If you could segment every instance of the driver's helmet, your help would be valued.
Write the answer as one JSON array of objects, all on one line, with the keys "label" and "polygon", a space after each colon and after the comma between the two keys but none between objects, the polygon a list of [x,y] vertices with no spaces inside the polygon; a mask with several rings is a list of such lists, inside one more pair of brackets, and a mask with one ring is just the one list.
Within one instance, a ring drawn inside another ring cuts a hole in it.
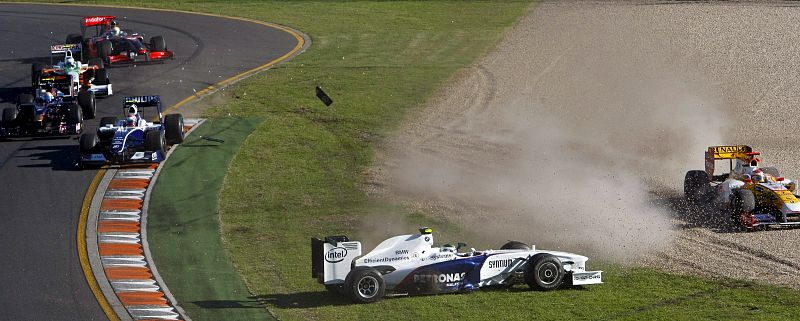
[{"label": "driver's helmet", "polygon": [[110,31],[111,35],[116,36],[120,36],[122,33],[119,27],[115,26],[113,27],[112,27]]},{"label": "driver's helmet", "polygon": [[451,244],[444,244],[440,249],[441,252],[446,252],[455,253],[456,251],[456,247]]},{"label": "driver's helmet", "polygon": [[751,180],[755,183],[762,183],[767,182],[767,177],[765,173],[759,169],[756,169],[751,175]]},{"label": "driver's helmet", "polygon": [[136,126],[138,122],[138,113],[137,106],[135,105],[131,105],[128,109],[128,113],[126,119],[126,125],[129,126]]},{"label": "driver's helmet", "polygon": [[75,59],[70,55],[68,55],[65,59],[65,66],[68,67],[74,67],[75,63]]},{"label": "driver's helmet", "polygon": [[44,102],[49,103],[51,103],[54,99],[54,98],[53,94],[49,92],[45,92],[45,93],[42,98]]}]

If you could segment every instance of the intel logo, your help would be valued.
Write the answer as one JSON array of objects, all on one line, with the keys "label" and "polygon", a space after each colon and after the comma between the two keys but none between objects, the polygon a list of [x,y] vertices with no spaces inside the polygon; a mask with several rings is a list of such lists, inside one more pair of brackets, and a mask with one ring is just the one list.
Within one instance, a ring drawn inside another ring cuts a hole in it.
[{"label": "intel logo", "polygon": [[325,255],[325,260],[330,263],[334,263],[341,262],[347,255],[347,251],[345,248],[337,247],[336,248],[330,249]]}]

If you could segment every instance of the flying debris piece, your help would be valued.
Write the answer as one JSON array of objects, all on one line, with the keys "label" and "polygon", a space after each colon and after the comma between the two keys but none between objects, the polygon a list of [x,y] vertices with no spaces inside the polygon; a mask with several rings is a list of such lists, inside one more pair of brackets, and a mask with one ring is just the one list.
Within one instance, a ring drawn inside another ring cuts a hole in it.
[{"label": "flying debris piece", "polygon": [[323,91],[321,87],[317,86],[316,89],[316,95],[326,106],[330,106],[333,102],[333,100]]}]

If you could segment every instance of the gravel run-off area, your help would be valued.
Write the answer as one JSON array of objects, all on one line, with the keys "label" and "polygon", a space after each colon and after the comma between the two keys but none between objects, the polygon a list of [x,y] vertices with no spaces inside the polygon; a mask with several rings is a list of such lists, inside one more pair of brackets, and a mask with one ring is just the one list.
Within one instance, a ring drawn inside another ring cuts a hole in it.
[{"label": "gravel run-off area", "polygon": [[[710,145],[747,144],[762,152],[763,165],[778,167],[786,178],[800,178],[798,112],[800,101],[800,4],[789,2],[740,2],[540,1],[506,35],[499,45],[478,63],[457,75],[422,107],[412,112],[396,134],[381,146],[367,184],[371,197],[396,201],[440,219],[453,222],[483,243],[498,244],[512,238],[536,244],[540,248],[567,250],[626,265],[644,265],[680,273],[743,278],[800,288],[800,228],[743,233],[732,226],[721,211],[687,205],[682,199],[682,182],[686,170],[703,168],[703,151]],[[398,232],[407,232],[407,227],[397,221]],[[392,220],[375,214],[371,220]]]}]

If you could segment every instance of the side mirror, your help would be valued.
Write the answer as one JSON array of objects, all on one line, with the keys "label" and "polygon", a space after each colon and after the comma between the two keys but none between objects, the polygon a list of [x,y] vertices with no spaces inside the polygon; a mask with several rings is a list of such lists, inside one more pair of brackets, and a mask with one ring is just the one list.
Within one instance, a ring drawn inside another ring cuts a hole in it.
[{"label": "side mirror", "polygon": [[462,242],[458,242],[456,247],[456,251],[457,251],[462,247],[467,246],[467,244]]}]

